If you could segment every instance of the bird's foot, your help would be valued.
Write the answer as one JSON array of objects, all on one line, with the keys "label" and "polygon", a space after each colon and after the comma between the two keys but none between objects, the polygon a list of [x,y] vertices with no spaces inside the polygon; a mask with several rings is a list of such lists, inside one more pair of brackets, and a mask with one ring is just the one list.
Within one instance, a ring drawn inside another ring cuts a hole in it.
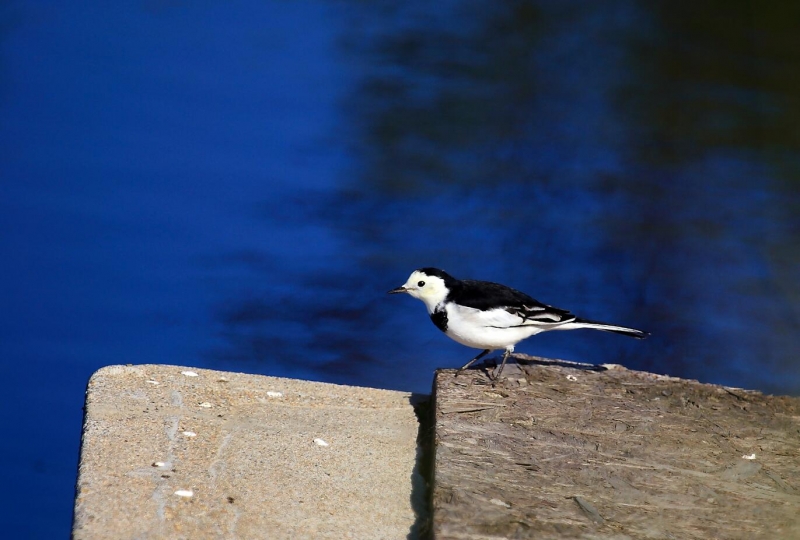
[{"label": "bird's foot", "polygon": [[478,360],[485,356],[487,354],[491,352],[491,349],[483,350],[483,351],[471,360],[456,371],[455,378],[460,373],[468,368]]}]

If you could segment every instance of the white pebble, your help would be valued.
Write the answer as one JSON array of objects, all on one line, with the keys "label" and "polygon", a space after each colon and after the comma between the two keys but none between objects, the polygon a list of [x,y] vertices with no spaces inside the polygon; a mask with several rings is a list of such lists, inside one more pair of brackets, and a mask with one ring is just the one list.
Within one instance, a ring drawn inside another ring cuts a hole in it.
[{"label": "white pebble", "polygon": [[208,402],[202,402],[204,403],[200,403],[199,406],[205,408],[211,408],[212,406],[212,404]]},{"label": "white pebble", "polygon": [[199,376],[196,372],[190,371],[182,371],[181,374],[188,377],[195,377]]},{"label": "white pebble", "polygon": [[149,380],[146,382],[155,386],[159,385],[160,383],[158,381],[154,380]]},{"label": "white pebble", "polygon": [[742,458],[748,460],[754,460],[756,459],[756,455],[754,452],[753,454],[747,455],[743,455]]},{"label": "white pebble", "polygon": [[566,376],[567,380],[572,381],[574,381],[573,382],[578,380],[576,376],[570,374]]},{"label": "white pebble", "polygon": [[282,397],[283,394],[281,392],[273,391],[269,391],[265,394],[269,397],[277,398],[278,397]]},{"label": "white pebble", "polygon": [[183,431],[182,434],[187,437],[195,437],[196,435],[196,433],[191,431]]},{"label": "white pebble", "polygon": [[319,446],[329,446],[329,443],[320,438],[315,438],[313,442]]},{"label": "white pebble", "polygon": [[489,500],[489,502],[495,505],[504,507],[508,508],[512,507],[507,503],[501,500],[494,498]]},{"label": "white pebble", "polygon": [[173,493],[176,495],[182,497],[192,497],[193,495],[193,491],[191,490],[178,490]]}]

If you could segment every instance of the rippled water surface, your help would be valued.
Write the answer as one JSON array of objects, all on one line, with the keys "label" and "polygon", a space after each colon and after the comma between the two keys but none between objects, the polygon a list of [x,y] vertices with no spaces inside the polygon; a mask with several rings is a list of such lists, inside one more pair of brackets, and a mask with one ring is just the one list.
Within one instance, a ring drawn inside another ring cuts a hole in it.
[{"label": "rippled water surface", "polygon": [[661,373],[777,393],[800,394],[800,242],[800,48],[796,44],[800,7],[758,7],[742,2],[480,2],[465,3],[363,2],[166,2],[63,4],[11,1],[0,6],[0,280],[4,308],[0,317],[0,368],[6,382],[2,446],[2,529],[17,538],[64,536],[69,531],[85,383],[95,369],[114,363],[167,363],[428,392],[435,367],[458,367],[476,353],[441,336],[418,301],[385,295],[419,266],[440,266],[456,276],[503,282],[581,316],[647,329],[653,336],[644,342],[592,331],[549,333],[520,344],[520,352],[596,363],[611,362]]}]

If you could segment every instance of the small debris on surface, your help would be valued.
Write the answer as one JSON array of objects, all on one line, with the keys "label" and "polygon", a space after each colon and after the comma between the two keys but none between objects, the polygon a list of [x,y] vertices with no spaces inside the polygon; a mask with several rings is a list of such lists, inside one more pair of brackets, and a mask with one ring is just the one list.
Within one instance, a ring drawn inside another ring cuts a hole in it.
[{"label": "small debris on surface", "polygon": [[277,397],[281,397],[284,395],[280,392],[274,391],[267,391],[266,394],[268,397],[279,398]]},{"label": "small debris on surface", "polygon": [[199,406],[205,408],[211,408],[212,406],[212,404],[208,402],[202,402],[204,403],[200,403]]},{"label": "small debris on surface", "polygon": [[315,438],[313,441],[316,445],[321,446],[329,446],[329,443],[320,438]]},{"label": "small debris on surface", "polygon": [[593,505],[581,497],[579,496],[574,496],[573,499],[592,521],[596,523],[602,523],[605,521]]},{"label": "small debris on surface", "polygon": [[187,437],[196,437],[196,433],[192,431],[183,431],[182,434]]},{"label": "small debris on surface", "polygon": [[574,381],[573,382],[578,380],[577,377],[571,374],[569,374],[565,377],[570,381]]},{"label": "small debris on surface", "polygon": [[146,382],[155,386],[160,385],[160,382],[150,379],[152,380],[149,380]]},{"label": "small debris on surface", "polygon": [[499,499],[493,498],[488,501],[492,504],[499,506],[502,506],[510,509],[511,505]]},{"label": "small debris on surface", "polygon": [[154,462],[152,464],[153,467],[162,468],[167,466],[168,465],[164,462],[158,461]]},{"label": "small debris on surface", "polygon": [[174,495],[181,497],[185,497],[188,498],[193,496],[193,491],[191,490],[178,490],[174,492]]},{"label": "small debris on surface", "polygon": [[754,452],[753,454],[747,455],[743,455],[742,458],[748,460],[752,460],[756,459],[756,455]]},{"label": "small debris on surface", "polygon": [[188,377],[195,377],[199,376],[196,372],[190,371],[182,371],[181,374]]},{"label": "small debris on surface", "polygon": [[602,367],[606,369],[607,370],[616,370],[623,371],[627,369],[623,366],[619,364],[614,364],[609,363],[605,364],[601,364],[600,367]]}]

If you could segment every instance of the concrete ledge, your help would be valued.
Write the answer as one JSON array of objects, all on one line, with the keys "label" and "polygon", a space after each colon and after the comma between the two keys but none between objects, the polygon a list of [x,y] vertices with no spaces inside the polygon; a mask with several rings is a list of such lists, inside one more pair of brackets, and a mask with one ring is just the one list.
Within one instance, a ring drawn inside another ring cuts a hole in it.
[{"label": "concrete ledge", "polygon": [[73,537],[77,539],[171,538],[414,538],[425,519],[425,488],[417,466],[418,423],[411,394],[390,391],[162,365],[110,366],[96,372],[89,381],[75,508]]}]

